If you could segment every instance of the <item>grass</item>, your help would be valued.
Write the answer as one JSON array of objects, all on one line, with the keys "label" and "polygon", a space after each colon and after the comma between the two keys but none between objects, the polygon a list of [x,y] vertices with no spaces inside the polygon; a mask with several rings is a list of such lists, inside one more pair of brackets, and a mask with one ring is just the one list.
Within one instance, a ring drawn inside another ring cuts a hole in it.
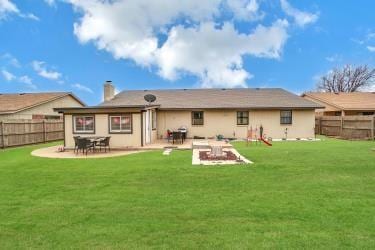
[{"label": "grass", "polygon": [[256,163],[250,166],[199,167],[191,165],[191,151],[173,151],[170,156],[162,156],[160,151],[141,153],[122,157],[102,159],[46,159],[29,156],[32,150],[46,145],[33,146],[0,151],[0,240],[2,249],[19,248],[128,248],[195,248],[314,248],[337,249],[347,248],[368,249],[375,248],[375,161],[374,142],[354,142],[329,139],[319,142],[275,142],[273,147],[261,146],[247,146],[243,143],[236,143],[235,147],[245,156]]}]

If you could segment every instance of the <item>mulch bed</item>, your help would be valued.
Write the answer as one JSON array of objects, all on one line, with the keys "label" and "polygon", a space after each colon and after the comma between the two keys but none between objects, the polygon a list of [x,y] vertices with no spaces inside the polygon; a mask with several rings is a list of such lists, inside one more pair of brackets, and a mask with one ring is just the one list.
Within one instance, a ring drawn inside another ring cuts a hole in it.
[{"label": "mulch bed", "polygon": [[226,156],[216,156],[216,157],[209,155],[209,151],[201,151],[200,150],[199,155],[200,160],[209,160],[214,161],[225,160],[229,160],[234,161],[238,159],[236,155],[230,151],[224,151],[226,152]]}]

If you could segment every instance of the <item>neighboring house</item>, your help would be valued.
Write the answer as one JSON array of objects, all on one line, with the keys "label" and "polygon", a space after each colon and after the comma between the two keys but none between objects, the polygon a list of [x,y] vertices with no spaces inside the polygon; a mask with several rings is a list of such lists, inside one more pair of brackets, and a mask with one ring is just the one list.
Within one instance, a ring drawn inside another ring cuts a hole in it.
[{"label": "neighboring house", "polygon": [[83,107],[86,105],[81,101],[76,96],[71,93],[65,92],[46,92],[44,93],[29,93],[7,94],[0,94],[0,121],[4,120],[23,119],[61,119],[61,115],[54,110],[54,108],[63,106],[66,107]]},{"label": "neighboring house", "polygon": [[325,106],[325,108],[316,109],[316,114],[319,116],[335,116],[358,115],[375,115],[375,92],[364,92],[342,93],[313,92],[307,92],[302,95],[302,97],[308,100],[316,102],[316,103]]},{"label": "neighboring house", "polygon": [[[250,128],[254,129],[263,126],[266,137],[279,138],[284,138],[286,130],[288,138],[314,138],[315,109],[322,106],[286,91],[282,89],[275,88],[265,89],[261,88],[253,89],[185,89],[163,90],[130,90],[114,95],[114,86],[108,81],[104,86],[104,102],[97,106],[77,108],[56,108],[57,111],[64,113],[65,141],[65,146],[71,149],[74,145],[73,136],[111,136],[111,148],[140,147],[154,142],[158,139],[165,138],[168,130],[176,130],[181,127],[187,128],[187,137],[192,138],[196,136],[210,138],[220,134],[227,138],[246,138]],[[149,104],[143,99],[146,94],[156,95],[156,101]]]}]

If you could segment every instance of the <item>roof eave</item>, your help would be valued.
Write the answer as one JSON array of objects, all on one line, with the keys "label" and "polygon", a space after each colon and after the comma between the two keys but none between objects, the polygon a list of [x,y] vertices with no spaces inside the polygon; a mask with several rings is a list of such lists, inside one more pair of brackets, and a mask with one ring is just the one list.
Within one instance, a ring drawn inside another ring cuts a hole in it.
[{"label": "roof eave", "polygon": [[143,110],[151,108],[157,108],[160,106],[158,105],[119,105],[115,106],[95,106],[75,107],[68,107],[54,108],[54,112],[55,111],[59,113],[62,113],[75,111],[79,111],[88,110],[88,111],[92,110],[96,110],[115,109],[136,109]]},{"label": "roof eave", "polygon": [[328,105],[332,106],[340,110],[344,110],[344,107],[340,106],[329,101],[323,98],[317,97],[313,95],[308,93],[305,93],[301,96],[307,96],[318,101],[325,103]]},{"label": "roof eave", "polygon": [[254,110],[278,110],[283,109],[302,110],[313,110],[321,108],[324,108],[324,106],[308,107],[293,107],[289,106],[271,107],[254,107],[248,106],[250,107],[186,107],[182,108],[176,107],[177,108],[170,107],[166,108],[160,107],[159,110],[196,110],[200,109],[204,110],[208,109],[229,110],[243,109]]},{"label": "roof eave", "polygon": [[44,104],[60,99],[70,95],[73,98],[82,105],[84,106],[88,106],[87,105],[71,92],[66,92],[64,93],[63,93],[59,96],[52,98],[48,100],[37,103],[36,104],[21,108],[16,110],[12,110],[8,111],[0,112],[0,114],[13,114],[26,110],[37,107]]}]

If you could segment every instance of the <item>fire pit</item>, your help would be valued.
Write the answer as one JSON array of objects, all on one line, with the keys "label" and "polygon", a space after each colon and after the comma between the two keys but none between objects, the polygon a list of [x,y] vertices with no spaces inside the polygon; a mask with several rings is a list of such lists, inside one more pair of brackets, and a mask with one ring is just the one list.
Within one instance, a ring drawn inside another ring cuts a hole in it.
[{"label": "fire pit", "polygon": [[232,161],[241,160],[235,154],[230,151],[223,152],[223,154],[221,155],[214,155],[209,151],[200,151],[199,154],[199,159],[202,161],[228,161],[228,160]]},{"label": "fire pit", "polygon": [[249,164],[253,163],[241,155],[234,148],[230,148],[228,149],[223,150],[222,154],[216,154],[209,150],[205,149],[193,149],[192,162],[193,165],[224,165],[245,164]]}]

